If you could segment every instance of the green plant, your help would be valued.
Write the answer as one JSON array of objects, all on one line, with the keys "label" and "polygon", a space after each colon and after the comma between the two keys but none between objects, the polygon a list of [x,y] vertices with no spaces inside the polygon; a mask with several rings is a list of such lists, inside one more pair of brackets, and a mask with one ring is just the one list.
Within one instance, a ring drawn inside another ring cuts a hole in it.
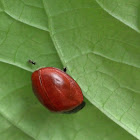
[{"label": "green plant", "polygon": [[[29,140],[33,139],[38,140],[86,140],[107,140],[134,140],[140,137],[140,88],[140,38],[140,21],[140,2],[137,0],[126,0],[128,1],[115,0],[63,0],[0,0],[0,140],[14,140],[18,139]],[[51,66],[61,68],[65,65],[68,69],[68,73],[78,82],[82,89],[88,106],[76,114],[71,115],[57,114],[51,113],[42,106],[33,95],[31,87],[31,73],[36,69],[45,66]],[[27,63],[28,59],[36,61],[37,65],[33,66]]]}]

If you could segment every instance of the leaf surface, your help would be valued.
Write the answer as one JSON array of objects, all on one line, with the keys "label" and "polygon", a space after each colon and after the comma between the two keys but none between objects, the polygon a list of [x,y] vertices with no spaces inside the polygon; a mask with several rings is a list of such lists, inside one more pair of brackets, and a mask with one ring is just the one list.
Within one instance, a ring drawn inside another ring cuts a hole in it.
[{"label": "leaf surface", "polygon": [[[0,0],[0,7],[0,78],[0,139],[5,140],[14,140],[18,139],[29,140],[44,140],[48,139],[57,140],[64,140],[68,139],[77,140],[99,140],[103,139],[108,140],[116,140],[120,139],[133,140],[137,139],[127,133],[129,132],[139,138],[139,89],[140,78],[139,61],[140,55],[139,42],[139,33],[106,12],[96,1],[90,0],[79,0],[75,1],[63,0],[55,1],[49,0],[45,1],[37,0],[36,1],[30,0]],[[64,65],[68,68],[68,72],[80,85],[87,100],[85,99],[87,104],[85,108],[76,114],[68,115],[51,113],[40,104],[32,92],[30,76],[33,71],[41,67],[47,66],[52,66],[62,69]],[[30,58],[38,64],[34,66],[27,63]],[[113,120],[108,119],[102,112],[103,112]],[[128,132],[123,129],[120,126],[124,127]],[[113,121],[117,122],[118,124],[114,123]]]}]

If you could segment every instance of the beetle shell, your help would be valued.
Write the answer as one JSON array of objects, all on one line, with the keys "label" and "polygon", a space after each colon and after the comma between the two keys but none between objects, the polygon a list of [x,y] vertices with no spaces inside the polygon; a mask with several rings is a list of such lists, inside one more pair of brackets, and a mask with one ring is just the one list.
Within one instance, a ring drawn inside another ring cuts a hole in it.
[{"label": "beetle shell", "polygon": [[32,73],[32,86],[34,93],[42,104],[46,107],[51,111],[58,112],[64,112],[72,110],[78,106],[83,102],[83,95],[81,90],[78,84],[67,74],[59,69],[52,67],[45,67],[47,68],[42,68]]}]

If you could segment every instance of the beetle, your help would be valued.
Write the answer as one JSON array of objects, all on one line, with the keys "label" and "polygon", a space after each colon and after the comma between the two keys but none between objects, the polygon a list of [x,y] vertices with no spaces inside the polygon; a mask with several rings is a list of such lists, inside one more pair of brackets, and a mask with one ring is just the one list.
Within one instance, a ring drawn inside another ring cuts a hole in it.
[{"label": "beetle", "polygon": [[65,113],[75,113],[82,109],[85,105],[85,104],[83,96],[81,89],[74,79],[67,74],[66,71],[68,69],[64,68],[63,71],[57,68],[51,67],[44,67],[46,68],[41,68],[33,72],[31,77],[32,83],[32,88],[34,93],[41,103],[52,112]]}]

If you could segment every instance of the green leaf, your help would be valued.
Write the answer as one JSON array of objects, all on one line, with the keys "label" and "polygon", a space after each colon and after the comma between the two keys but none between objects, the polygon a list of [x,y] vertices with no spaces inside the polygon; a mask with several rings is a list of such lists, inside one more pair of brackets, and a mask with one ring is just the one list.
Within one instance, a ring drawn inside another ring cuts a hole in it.
[{"label": "green leaf", "polygon": [[[136,138],[130,135],[129,132],[138,138],[140,137],[139,130],[139,93],[140,74],[139,65],[140,52],[139,45],[139,33],[124,24],[109,14],[94,0],[79,0],[75,1],[63,0],[44,0],[43,2],[40,0],[0,0],[0,68],[0,139],[5,140],[44,140],[48,139],[59,140],[73,139],[78,140],[99,140],[103,139],[110,140],[116,140],[120,139],[127,140],[135,140]],[[32,92],[31,85],[31,72],[40,67],[45,67],[50,66],[61,68],[64,66],[68,66],[68,73],[80,84],[85,96],[89,101],[85,99],[87,104],[85,108],[77,113],[69,115],[65,114],[56,114],[50,112],[40,104]],[[27,63],[29,59],[36,61],[37,65],[33,66]],[[101,111],[102,111],[113,120],[105,116]],[[127,131],[120,127],[124,127]],[[113,121],[117,122],[118,124],[114,123]]]},{"label": "green leaf", "polygon": [[[57,1],[54,6],[53,1],[50,0],[44,1],[46,12],[49,18],[49,27],[51,32],[51,36],[54,42],[63,64],[67,66],[69,70],[71,75],[78,81],[82,88],[85,94],[84,94],[89,100],[92,103],[102,111],[108,116],[128,131],[140,139],[140,122],[139,118],[140,114],[139,108],[140,104],[140,60],[140,38],[140,34],[136,31],[129,27],[127,23],[125,24],[121,22],[112,15],[108,14],[97,2],[93,0],[89,0],[67,1],[65,3],[61,0]],[[139,16],[136,15],[135,20],[138,20]],[[115,3],[110,1],[110,5]],[[123,7],[126,9],[127,4]],[[132,7],[135,9],[138,7]],[[129,3],[130,1],[124,3]]]},{"label": "green leaf", "polygon": [[48,30],[48,19],[45,13],[43,5],[41,0],[10,0],[11,1],[7,0],[1,0],[0,4],[2,8],[2,11],[17,21],[19,21],[29,25],[29,26],[33,26],[40,29],[47,30]]},{"label": "green leaf", "polygon": [[125,1],[119,0],[112,0],[114,1],[108,0],[96,0],[102,8],[106,11],[112,16],[116,18],[122,22],[138,32],[140,32],[140,21],[139,17],[140,13],[140,1],[136,0],[129,0]]},{"label": "green leaf", "polygon": [[16,140],[20,139],[27,140],[44,140],[48,139],[59,140],[73,139],[78,140],[91,140],[95,139],[98,140],[102,139],[115,140],[121,139],[126,140],[135,140],[135,138],[133,137],[124,130],[118,126],[112,121],[108,118],[95,107],[86,100],[86,107],[82,110],[75,114],[67,115],[69,114],[58,114],[50,112],[40,104],[32,92],[30,80],[31,72],[28,72],[15,66],[9,65],[4,63],[0,63],[1,69],[0,68],[1,78],[0,83],[1,87],[0,102],[0,139],[5,140]]}]

